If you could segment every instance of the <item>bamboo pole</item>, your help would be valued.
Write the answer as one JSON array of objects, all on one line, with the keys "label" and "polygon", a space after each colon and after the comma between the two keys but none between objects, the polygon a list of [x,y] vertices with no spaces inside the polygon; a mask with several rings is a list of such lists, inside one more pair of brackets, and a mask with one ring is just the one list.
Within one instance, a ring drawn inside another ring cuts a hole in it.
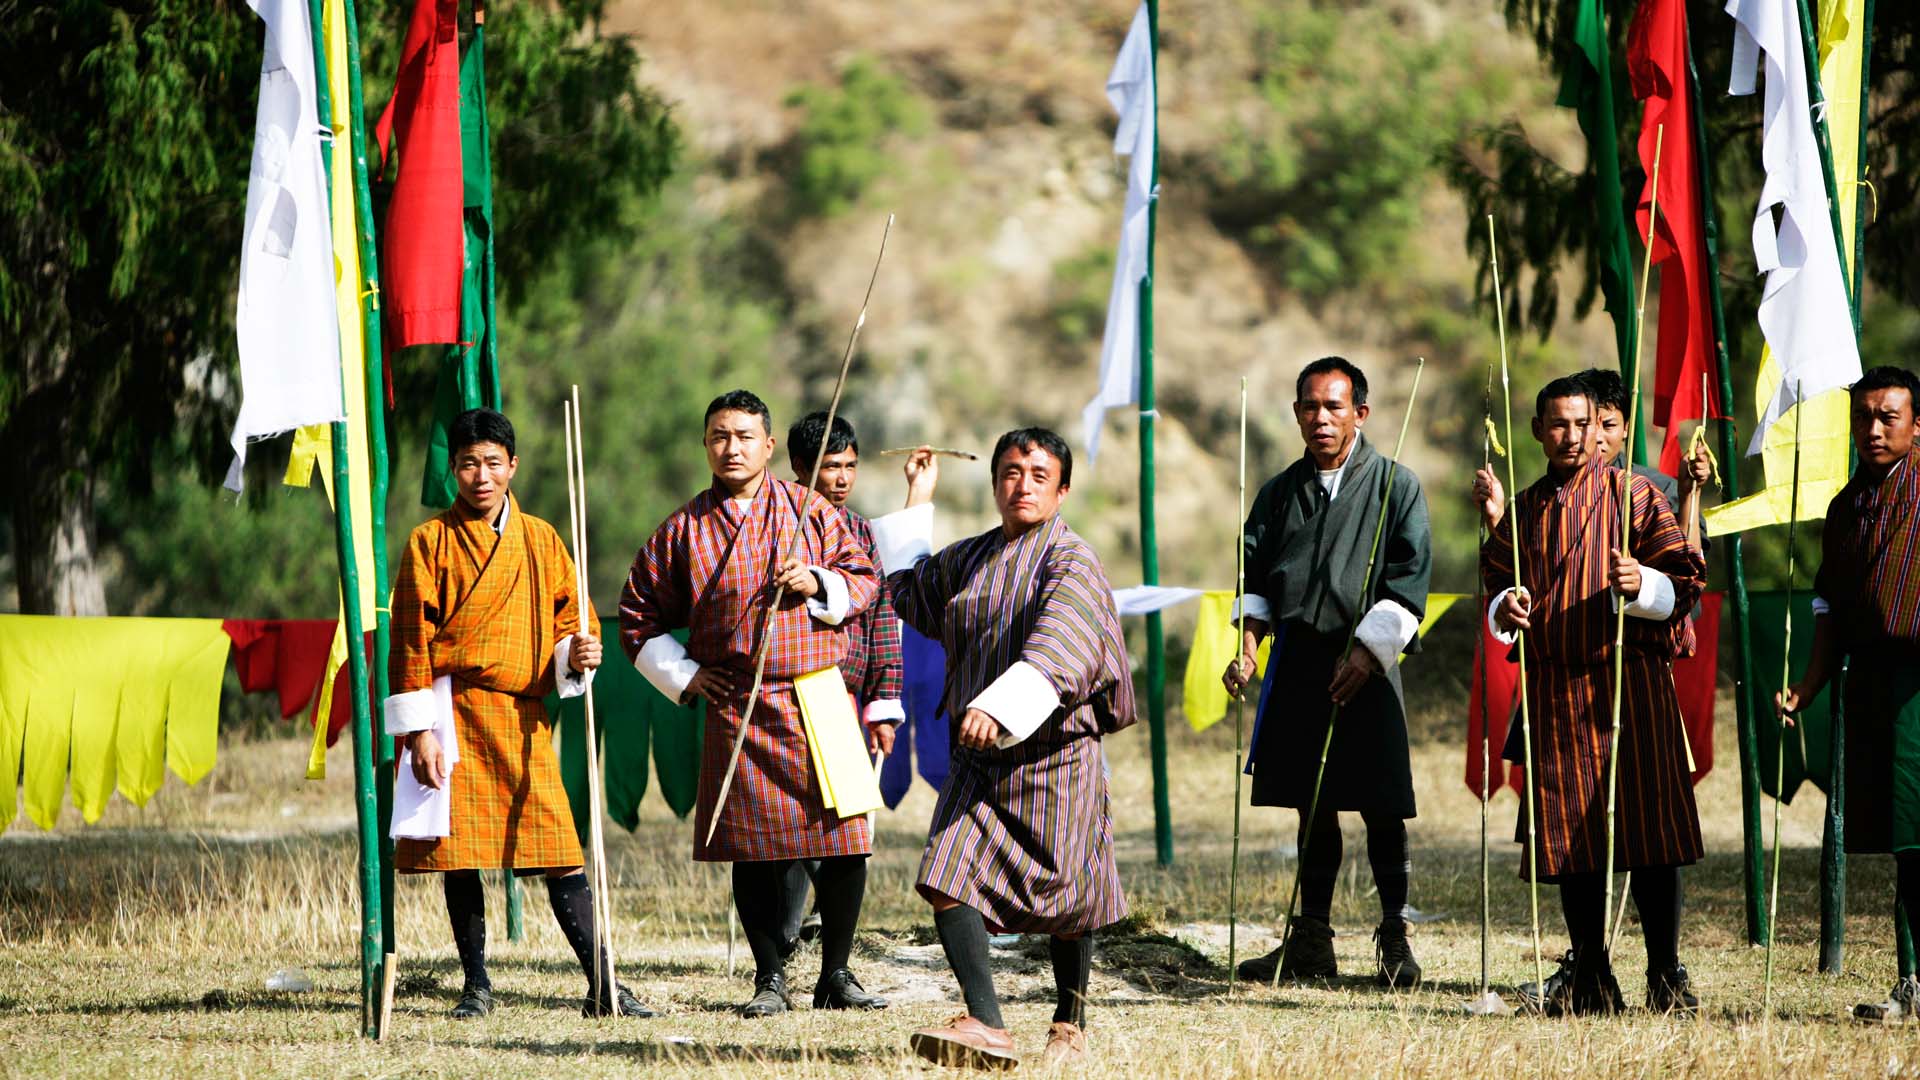
[{"label": "bamboo pole", "polygon": [[[1155,423],[1157,418],[1154,370],[1154,294],[1157,197],[1149,199],[1147,212],[1146,272],[1139,284],[1139,344],[1140,532],[1143,585],[1159,585],[1156,507]],[[1156,852],[1160,866],[1173,864],[1174,848],[1170,804],[1165,713],[1165,662],[1162,614],[1156,610],[1145,615],[1147,644],[1145,680],[1153,787]],[[1159,0],[1144,0],[1148,21],[1155,126],[1151,191],[1157,191],[1159,146],[1157,64]]]},{"label": "bamboo pole", "polygon": [[[591,1007],[596,1010],[604,998],[617,1013],[617,985],[610,939],[611,921],[606,886],[601,782],[598,737],[593,695],[590,689],[583,697],[588,776],[588,843],[585,855],[589,887],[592,894],[594,966],[590,977]],[[574,555],[577,634],[592,634],[586,615],[590,605],[584,480],[576,384],[571,399],[563,404],[570,524]]]},{"label": "bamboo pole", "polygon": [[[1771,1019],[1771,997],[1781,857],[1780,817],[1781,793],[1783,788],[1786,724],[1784,715],[1776,721],[1776,779],[1772,828],[1773,835],[1772,870],[1768,906],[1765,970],[1763,989],[1763,1019]],[[1788,555],[1780,687],[1790,686],[1794,569],[1794,544],[1798,507],[1801,438],[1800,433],[1801,417],[1796,416],[1787,544]],[[1804,401],[1804,397],[1796,395],[1796,402]]]},{"label": "bamboo pole", "polygon": [[[1237,989],[1237,886],[1241,828],[1241,808],[1244,760],[1243,742],[1245,691],[1244,685],[1234,701],[1235,760],[1233,782],[1233,825],[1229,890],[1229,950],[1228,965],[1229,995]],[[1245,544],[1242,532],[1246,518],[1247,380],[1243,375],[1240,380],[1240,408],[1237,516],[1235,520],[1236,588],[1239,603],[1236,608],[1236,664],[1244,650],[1245,634],[1246,562]]]},{"label": "bamboo pole", "polygon": [[[1481,769],[1479,790],[1480,918],[1480,975],[1478,996],[1465,1007],[1472,1015],[1506,1015],[1511,1010],[1490,986],[1490,852],[1489,829],[1490,775],[1490,697],[1487,680],[1488,662],[1485,630],[1476,626],[1474,660],[1476,678],[1480,696],[1480,753]],[[1495,449],[1494,428],[1491,416],[1492,362],[1489,356],[1483,390],[1483,468],[1491,473],[1491,456]],[[1476,573],[1476,621],[1484,620],[1488,604],[1483,575]],[[1482,517],[1478,528],[1479,549],[1484,550],[1491,535]],[[1503,456],[1511,451],[1502,449]]]},{"label": "bamboo pole", "polygon": [[[1355,614],[1340,656],[1340,665],[1344,665],[1354,648],[1359,618],[1373,589],[1373,575],[1388,513],[1393,488],[1417,396],[1425,358],[1420,356],[1416,363],[1416,369],[1394,456],[1389,463],[1361,589],[1352,610]],[[1302,821],[1301,840],[1282,935],[1282,956],[1290,938],[1308,850],[1312,836],[1334,729],[1340,713],[1340,704],[1334,703],[1330,710],[1311,797]],[[1277,986],[1281,964],[1276,964],[1272,982]]]}]

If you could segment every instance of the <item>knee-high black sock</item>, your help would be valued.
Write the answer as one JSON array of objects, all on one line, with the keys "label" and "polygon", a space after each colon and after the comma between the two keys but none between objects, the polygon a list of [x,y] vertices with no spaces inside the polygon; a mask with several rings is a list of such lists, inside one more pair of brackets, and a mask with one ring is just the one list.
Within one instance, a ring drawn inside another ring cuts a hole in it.
[{"label": "knee-high black sock", "polygon": [[1559,885],[1563,912],[1574,952],[1584,955],[1596,955],[1604,946],[1605,925],[1603,888],[1604,874],[1595,872],[1563,875]]},{"label": "knee-high black sock", "polygon": [[1343,845],[1337,812],[1322,807],[1310,836],[1307,828],[1305,811],[1301,812],[1301,825],[1297,834],[1301,863],[1300,876],[1300,914],[1330,922],[1332,900],[1343,856]]},{"label": "knee-high black sock", "polygon": [[1632,873],[1630,890],[1641,921],[1647,956],[1647,966],[1650,973],[1670,971],[1679,965],[1678,947],[1680,918],[1683,904],[1679,868],[1675,867],[1636,868]]},{"label": "knee-high black sock", "polygon": [[[575,953],[587,981],[590,994],[604,976],[596,978],[596,973],[606,971],[606,953],[604,948],[596,950],[594,946],[595,923],[592,891],[585,872],[561,877],[548,876],[546,880],[550,903],[557,922]],[[612,1001],[611,988],[601,987],[601,999]]]},{"label": "knee-high black sock", "polygon": [[478,871],[452,871],[442,875],[444,895],[457,951],[463,971],[464,984],[463,991],[490,990],[491,986],[485,963],[486,938],[484,892]]},{"label": "knee-high black sock", "polygon": [[1906,950],[1899,947],[1902,929],[1906,930],[1906,941],[1920,940],[1913,932],[1920,929],[1920,851],[1895,852],[1896,874],[1896,886],[1894,912],[1896,923],[1896,952],[1898,959],[1900,977],[1904,979],[1915,974],[1907,960]]},{"label": "knee-high black sock", "polygon": [[1049,950],[1056,987],[1056,1007],[1053,1017],[1053,1022],[1068,1022],[1084,1028],[1086,1024],[1085,1011],[1087,990],[1090,979],[1090,968],[1093,949],[1091,936],[1067,939],[1056,936],[1049,939]]},{"label": "knee-high black sock", "polygon": [[840,968],[847,967],[863,901],[866,882],[868,857],[864,855],[846,855],[819,860],[815,885],[821,919],[821,973],[823,977]]},{"label": "knee-high black sock", "polygon": [[806,916],[811,895],[812,878],[807,860],[796,859],[787,864],[788,868],[783,876],[781,930],[783,941],[789,944],[797,942]]},{"label": "knee-high black sock", "polygon": [[983,917],[979,911],[963,904],[935,913],[935,924],[945,954],[959,984],[970,1016],[993,1028],[1005,1028],[992,979],[989,961],[988,938]]},{"label": "knee-high black sock", "polygon": [[784,970],[781,956],[784,882],[790,859],[758,862],[737,862],[731,865],[735,907],[755,962],[756,979]]},{"label": "knee-high black sock", "polygon": [[1404,919],[1407,911],[1411,867],[1406,822],[1391,812],[1380,814],[1363,814],[1367,835],[1368,857],[1376,885],[1383,919]]}]

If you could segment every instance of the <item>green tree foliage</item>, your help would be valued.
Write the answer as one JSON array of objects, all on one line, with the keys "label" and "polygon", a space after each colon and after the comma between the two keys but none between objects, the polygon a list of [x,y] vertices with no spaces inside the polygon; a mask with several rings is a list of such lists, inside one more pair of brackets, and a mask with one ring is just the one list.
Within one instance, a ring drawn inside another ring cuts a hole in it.
[{"label": "green tree foliage", "polygon": [[1421,217],[1419,205],[1439,156],[1477,120],[1510,94],[1510,79],[1466,60],[1478,50],[1474,32],[1454,22],[1422,26],[1399,7],[1384,4],[1323,5],[1294,0],[1259,14],[1254,82],[1262,108],[1222,150],[1210,177],[1209,211],[1215,222],[1271,259],[1285,284],[1316,296],[1379,279],[1391,270]]},{"label": "green tree foliage", "polygon": [[[0,444],[21,480],[0,490],[10,516],[20,604],[27,611],[102,612],[106,596],[95,568],[95,492],[111,484],[115,498],[141,499],[182,472],[209,483],[227,467],[226,437],[237,403],[232,313],[263,36],[261,20],[237,0],[62,1],[37,5],[0,4],[8,30],[0,39],[0,356]],[[675,130],[664,107],[635,83],[639,60],[630,42],[596,35],[598,2],[570,0],[559,4],[501,3],[488,24],[502,290],[512,296],[560,255],[620,227],[619,207],[659,186],[677,150]],[[362,17],[369,114],[377,111],[391,77],[409,4],[365,5]],[[263,461],[250,478],[259,500],[270,483]]]},{"label": "green tree foliage", "polygon": [[883,144],[894,133],[916,135],[925,129],[929,118],[925,105],[904,82],[885,71],[870,57],[860,56],[848,63],[841,73],[838,88],[803,86],[790,93],[785,104],[804,113],[791,145],[793,161],[788,179],[795,208],[803,214],[832,215],[848,209],[868,186],[891,170],[892,159]]}]

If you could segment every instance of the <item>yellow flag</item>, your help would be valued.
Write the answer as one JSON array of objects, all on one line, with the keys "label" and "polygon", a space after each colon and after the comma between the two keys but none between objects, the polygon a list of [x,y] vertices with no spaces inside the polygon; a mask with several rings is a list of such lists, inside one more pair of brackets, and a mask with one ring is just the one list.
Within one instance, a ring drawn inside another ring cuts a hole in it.
[{"label": "yellow flag", "polygon": [[[1226,716],[1230,701],[1220,677],[1239,650],[1236,626],[1230,615],[1236,594],[1230,590],[1211,590],[1201,596],[1198,605],[1197,620],[1186,672],[1183,679],[1183,711],[1192,730],[1203,731]],[[1256,682],[1265,671],[1271,643],[1263,640],[1256,655]],[[1258,692],[1255,686],[1248,693]]]},{"label": "yellow flag", "polygon": [[[1761,454],[1768,486],[1755,494],[1704,511],[1708,535],[1720,535],[1788,521],[1793,509],[1793,462],[1796,433],[1800,443],[1799,520],[1823,518],[1828,504],[1848,480],[1850,399],[1846,389],[1834,389],[1789,410],[1768,430]],[[1819,79],[1828,104],[1826,111],[1841,228],[1842,255],[1850,277],[1854,261],[1855,224],[1860,186],[1858,148],[1862,115],[1860,88],[1865,30],[1864,0],[1821,0],[1817,17],[1821,59]],[[1777,393],[1782,371],[1765,348],[1755,389],[1757,416]]]}]

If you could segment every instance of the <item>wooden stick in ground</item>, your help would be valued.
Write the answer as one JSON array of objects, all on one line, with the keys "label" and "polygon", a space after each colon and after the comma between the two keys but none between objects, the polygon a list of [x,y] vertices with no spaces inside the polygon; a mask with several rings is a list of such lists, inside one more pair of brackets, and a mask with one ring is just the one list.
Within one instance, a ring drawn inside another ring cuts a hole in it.
[{"label": "wooden stick in ground", "polygon": [[[1480,863],[1480,967],[1479,995],[1465,1007],[1471,1015],[1504,1015],[1509,1009],[1490,986],[1490,852],[1489,829],[1490,773],[1490,705],[1487,679],[1488,665],[1485,630],[1476,629],[1474,661],[1480,700],[1480,745],[1481,769],[1479,789]],[[1489,356],[1483,390],[1483,467],[1491,473],[1491,457],[1495,443],[1491,407],[1493,364]],[[1488,604],[1483,577],[1476,573],[1476,620],[1483,619]],[[1478,528],[1479,547],[1484,548],[1490,535],[1483,518]]]},{"label": "wooden stick in ground", "polygon": [[[594,828],[590,834],[598,869],[593,885],[597,925],[606,948],[607,985],[613,990],[613,1010],[618,1011],[618,985],[614,975],[615,926],[611,911],[610,863],[606,854],[605,807],[605,782],[592,695],[589,691],[585,702],[587,726],[592,741],[591,770],[595,810]],[[577,473],[581,526],[578,539],[579,573],[583,598],[588,596],[590,581],[590,531],[587,527],[588,504],[584,454],[584,433],[578,387],[575,383],[570,390],[575,422],[573,430],[573,456]],[[598,635],[599,627],[594,625],[591,632]]]},{"label": "wooden stick in ground", "polygon": [[396,979],[395,962],[396,957],[394,953],[386,953],[384,959],[384,972],[379,1003],[379,1015],[376,1030],[376,1040],[383,1040],[390,1028]]},{"label": "wooden stick in ground", "polygon": [[[777,586],[761,623],[754,677],[745,708],[742,712],[729,758],[713,807],[705,843],[710,844],[717,828],[736,772],[740,753],[764,684],[764,675],[771,638],[772,621],[784,598],[785,586]],[[823,428],[830,436],[857,342],[866,319],[868,307],[884,254],[894,215],[889,214],[857,320],[847,343]],[[822,464],[827,456],[824,452],[816,456],[806,485],[809,493],[814,489]],[[804,538],[805,520],[803,514],[796,523],[796,542]],[[785,551],[776,550],[775,567],[785,564]]]},{"label": "wooden stick in ground", "polygon": [[[1235,743],[1235,758],[1233,782],[1233,825],[1229,890],[1229,944],[1228,975],[1230,996],[1237,988],[1237,892],[1238,858],[1240,845],[1245,687],[1234,701]],[[1236,555],[1236,572],[1238,603],[1236,611],[1236,658],[1244,648],[1246,579],[1244,538],[1241,533],[1246,517],[1246,470],[1247,380],[1243,375],[1240,381],[1240,429],[1238,479],[1238,511],[1233,532]]]},{"label": "wooden stick in ground", "polygon": [[[1664,125],[1656,127],[1656,146],[1651,170],[1649,216],[1635,329],[1632,371],[1622,373],[1630,382],[1624,439],[1628,442],[1621,477],[1620,557],[1630,557],[1631,526],[1633,513],[1632,442],[1641,395],[1641,360],[1643,349],[1646,299],[1650,282],[1651,252],[1658,221],[1658,184]],[[1628,597],[1615,595],[1616,632],[1613,651],[1614,669],[1606,782],[1606,836],[1604,888],[1603,933],[1613,924],[1615,850],[1619,747],[1624,694],[1625,638]],[[1602,948],[1610,948],[1610,939],[1603,938]],[[1684,721],[1681,725],[1684,740]]]},{"label": "wooden stick in ground", "polygon": [[[604,878],[603,853],[599,838],[602,814],[600,796],[597,728],[591,692],[584,695],[585,736],[588,764],[588,842],[585,858],[588,884],[592,897],[594,965],[589,977],[591,1003],[596,1007],[603,999],[612,1000],[617,996],[612,954],[608,938],[609,914],[603,907]],[[571,399],[563,403],[566,464],[571,534],[575,564],[576,631],[588,634],[586,613],[589,605],[583,541],[585,530],[583,497],[580,488],[584,478],[576,458],[578,452],[576,403]]]},{"label": "wooden stick in ground", "polygon": [[[1770,892],[1768,906],[1767,932],[1762,1019],[1771,1019],[1771,990],[1774,967],[1774,945],[1777,932],[1777,913],[1781,860],[1780,810],[1784,781],[1784,760],[1786,745],[1785,717],[1777,721],[1776,762],[1776,779],[1772,817],[1773,845]],[[1805,418],[1799,407],[1805,404],[1804,396],[1796,396],[1792,481],[1787,541],[1788,560],[1780,687],[1790,686],[1794,569],[1794,543],[1797,520],[1800,473],[1800,430]]]},{"label": "wooden stick in ground", "polygon": [[[1393,459],[1390,463],[1359,595],[1352,610],[1356,613],[1339,664],[1344,664],[1355,645],[1359,615],[1369,607],[1366,601],[1372,590],[1374,571],[1388,513],[1394,480],[1417,397],[1425,357],[1417,359],[1412,387]],[[1289,941],[1308,851],[1312,836],[1335,724],[1341,710],[1336,702],[1331,708],[1311,796],[1303,822],[1302,839],[1296,857],[1296,871],[1292,885],[1282,935],[1282,956]],[[1272,984],[1277,986],[1281,965],[1276,964]]]},{"label": "wooden stick in ground", "polygon": [[[1536,987],[1544,994],[1545,982],[1540,930],[1536,788],[1538,773],[1531,736],[1530,709],[1527,692],[1526,631],[1520,630],[1515,634],[1516,646],[1518,699],[1523,741],[1530,905]],[[1524,576],[1520,550],[1520,523],[1515,512],[1518,494],[1515,485],[1510,376],[1506,333],[1504,325],[1504,301],[1498,270],[1497,246],[1494,241],[1494,218],[1489,214],[1487,222],[1499,338],[1501,373],[1508,451],[1506,455],[1506,518],[1510,531],[1515,593],[1525,593]]]}]

